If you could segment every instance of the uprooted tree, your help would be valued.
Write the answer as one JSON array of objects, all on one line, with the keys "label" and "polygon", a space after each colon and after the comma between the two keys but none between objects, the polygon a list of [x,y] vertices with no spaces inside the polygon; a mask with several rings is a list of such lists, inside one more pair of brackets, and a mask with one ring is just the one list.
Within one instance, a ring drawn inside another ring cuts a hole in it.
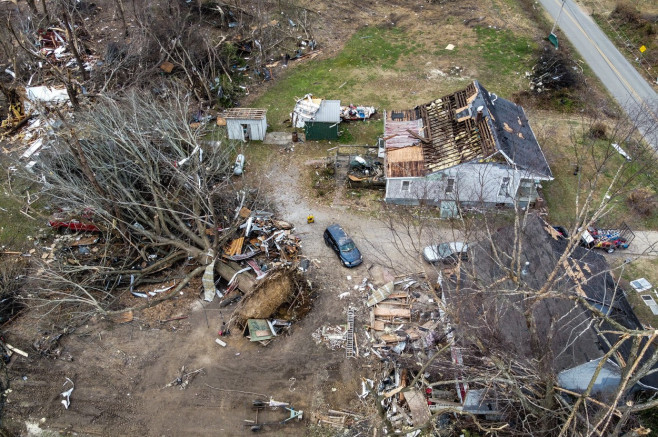
[{"label": "uprooted tree", "polygon": [[[430,219],[438,214],[421,202],[414,210],[393,208],[385,219],[396,248],[409,258],[420,259],[419,249],[429,243],[444,241],[466,241],[471,244],[469,261],[458,260],[456,266],[425,266],[442,313],[443,341],[431,349],[415,349],[413,359],[398,359],[398,366],[406,366],[411,376],[403,393],[421,383],[447,396],[425,427],[439,433],[466,429],[500,435],[643,435],[647,430],[638,423],[636,413],[657,407],[656,393],[658,376],[658,337],[654,329],[646,329],[633,313],[619,281],[632,259],[610,265],[597,250],[581,247],[582,232],[594,223],[614,220],[638,186],[655,186],[655,152],[642,144],[628,119],[621,118],[606,125],[604,135],[591,135],[599,120],[585,120],[572,133],[572,143],[559,159],[570,159],[574,166],[575,203],[572,217],[558,231],[517,201],[511,211],[479,207],[476,216],[462,210],[462,217],[443,227]],[[627,161],[612,144],[623,147],[630,157]],[[468,408],[465,396],[472,394]]]},{"label": "uprooted tree", "polygon": [[52,263],[42,267],[36,277],[37,288],[46,291],[55,301],[85,303],[99,311],[106,311],[116,287],[126,287],[129,281],[135,286],[167,268],[190,264],[197,267],[181,271],[181,280],[171,294],[186,285],[191,278],[202,273],[206,265],[212,262],[238,224],[238,211],[243,206],[252,206],[260,201],[257,190],[237,187],[232,177],[235,152],[233,144],[223,139],[204,140],[205,129],[190,127],[189,118],[194,112],[190,99],[173,91],[166,98],[130,93],[114,98],[104,97],[85,114],[76,115],[75,124],[62,115],[63,126],[50,148],[42,154],[37,174],[46,196],[60,212],[67,212],[74,217],[86,217],[105,233],[107,254],[91,266],[83,263]]}]

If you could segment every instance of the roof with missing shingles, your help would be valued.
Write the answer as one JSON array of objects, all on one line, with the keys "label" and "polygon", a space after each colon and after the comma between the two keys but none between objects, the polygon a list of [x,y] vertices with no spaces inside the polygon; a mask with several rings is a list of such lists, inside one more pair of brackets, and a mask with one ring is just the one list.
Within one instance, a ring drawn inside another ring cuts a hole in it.
[{"label": "roof with missing shingles", "polygon": [[407,111],[392,111],[385,123],[386,148],[422,145],[425,173],[429,174],[467,162],[479,160],[505,161],[537,178],[552,179],[553,175],[526,117],[523,108],[486,90],[477,80],[463,89]]},{"label": "roof with missing shingles", "polygon": [[[602,357],[619,339],[619,335],[605,331],[616,331],[610,323],[602,319],[577,301],[574,296],[582,297],[613,320],[630,329],[644,329],[617,282],[612,276],[606,259],[599,253],[577,246],[561,265],[557,265],[567,246],[567,241],[542,219],[534,215],[529,215],[524,229],[520,233],[520,262],[523,267],[527,261],[526,274],[521,277],[521,287],[509,278],[509,271],[516,247],[514,230],[510,227],[501,229],[492,236],[491,241],[471,245],[470,261],[464,265],[460,287],[446,287],[446,294],[451,302],[458,302],[456,319],[469,321],[467,329],[482,330],[481,335],[497,339],[502,350],[512,351],[520,361],[540,359],[539,355],[551,354],[553,369],[556,373]],[[533,350],[530,331],[524,313],[536,291],[541,290],[554,268],[557,268],[556,281],[532,309],[533,318],[543,346]],[[631,354],[631,339],[619,347],[619,353],[611,358],[624,361]],[[639,382],[658,389],[658,372],[644,378]],[[529,295],[522,290],[531,290]]]}]

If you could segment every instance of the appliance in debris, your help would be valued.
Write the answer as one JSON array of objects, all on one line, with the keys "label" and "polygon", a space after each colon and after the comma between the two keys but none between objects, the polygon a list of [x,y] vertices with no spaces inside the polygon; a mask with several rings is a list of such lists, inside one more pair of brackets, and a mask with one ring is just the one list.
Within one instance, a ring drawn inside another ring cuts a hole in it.
[{"label": "appliance in debris", "polygon": [[244,167],[245,162],[245,158],[243,154],[239,154],[236,159],[234,166],[234,172],[233,170],[234,175],[242,175]]}]

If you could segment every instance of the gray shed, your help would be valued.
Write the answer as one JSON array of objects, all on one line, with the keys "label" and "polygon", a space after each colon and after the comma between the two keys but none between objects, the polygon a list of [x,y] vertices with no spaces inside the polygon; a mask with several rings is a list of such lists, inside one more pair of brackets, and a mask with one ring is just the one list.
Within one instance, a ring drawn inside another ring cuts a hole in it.
[{"label": "gray shed", "polygon": [[225,113],[223,118],[225,119],[228,133],[228,138],[236,140],[247,141],[253,140],[258,141],[264,140],[267,127],[266,113],[268,109],[242,108],[231,108]]},{"label": "gray shed", "polygon": [[334,140],[338,139],[338,128],[340,121],[340,100],[323,100],[313,118],[305,123],[305,136],[307,140]]}]

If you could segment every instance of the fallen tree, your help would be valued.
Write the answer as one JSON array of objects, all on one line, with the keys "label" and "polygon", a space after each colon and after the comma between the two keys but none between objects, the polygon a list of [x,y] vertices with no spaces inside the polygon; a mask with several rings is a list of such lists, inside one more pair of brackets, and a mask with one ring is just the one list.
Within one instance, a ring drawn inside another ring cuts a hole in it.
[{"label": "fallen tree", "polygon": [[[232,180],[233,162],[236,152],[233,143],[217,139],[203,140],[212,134],[203,127],[192,128],[188,120],[193,112],[190,99],[173,90],[167,98],[132,93],[114,98],[105,97],[88,112],[76,117],[75,125],[61,115],[64,126],[49,149],[42,154],[38,177],[44,188],[44,193],[55,207],[73,214],[83,214],[105,233],[105,250],[92,261],[60,259],[42,264],[33,276],[37,297],[45,303],[74,302],[96,311],[107,312],[117,289],[133,288],[155,276],[161,277],[164,269],[178,269],[176,276],[182,279],[174,291],[203,273],[205,266],[213,262],[244,219],[237,214],[241,207],[259,205],[258,191],[238,188]],[[160,301],[173,292],[152,301]]]}]

